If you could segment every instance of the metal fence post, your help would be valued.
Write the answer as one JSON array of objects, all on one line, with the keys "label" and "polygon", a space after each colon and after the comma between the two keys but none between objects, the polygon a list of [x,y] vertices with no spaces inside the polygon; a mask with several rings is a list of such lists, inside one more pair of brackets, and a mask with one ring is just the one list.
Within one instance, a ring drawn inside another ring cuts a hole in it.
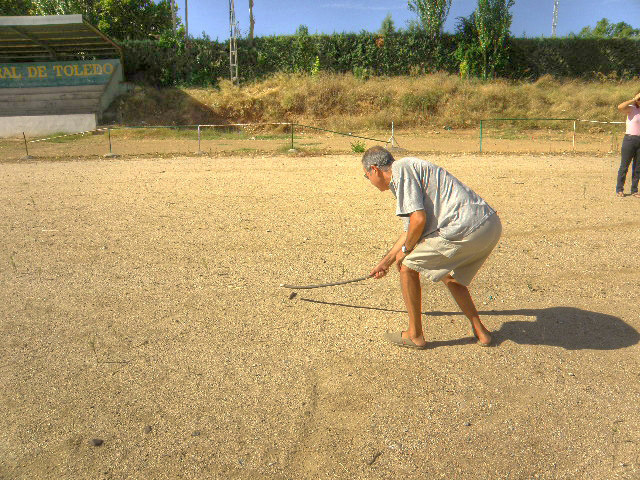
[{"label": "metal fence post", "polygon": [[113,158],[117,157],[117,155],[112,153],[112,148],[111,135],[110,133],[111,129],[109,128],[107,128],[108,133],[109,149],[109,153],[104,156],[108,158]]},{"label": "metal fence post", "polygon": [[480,120],[479,137],[479,141],[480,153],[482,153],[482,147],[483,129],[483,120]]},{"label": "metal fence post", "polygon": [[576,123],[577,123],[574,119],[573,126],[573,137],[572,141],[573,149],[575,152],[576,140]]},{"label": "metal fence post", "polygon": [[201,154],[201,127],[202,126],[198,125],[198,154]]},{"label": "metal fence post", "polygon": [[26,157],[29,158],[28,146],[27,145],[26,136],[24,132],[23,131],[24,145],[25,145]]},{"label": "metal fence post", "polygon": [[295,149],[294,148],[294,123],[292,123],[290,124],[291,130],[291,150]]}]

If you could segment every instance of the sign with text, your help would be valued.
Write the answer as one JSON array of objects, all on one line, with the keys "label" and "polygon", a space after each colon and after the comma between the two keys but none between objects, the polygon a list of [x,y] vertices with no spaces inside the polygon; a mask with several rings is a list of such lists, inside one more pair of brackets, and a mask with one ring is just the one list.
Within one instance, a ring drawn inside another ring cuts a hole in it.
[{"label": "sign with text", "polygon": [[108,83],[112,75],[120,64],[120,59],[106,59],[108,60],[70,61],[0,64],[0,88],[19,88],[65,86],[99,85]]}]

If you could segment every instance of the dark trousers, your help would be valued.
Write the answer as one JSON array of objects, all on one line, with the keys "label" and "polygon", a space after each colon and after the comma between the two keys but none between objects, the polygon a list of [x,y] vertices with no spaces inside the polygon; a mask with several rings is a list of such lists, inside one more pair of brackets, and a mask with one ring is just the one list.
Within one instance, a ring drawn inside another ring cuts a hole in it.
[{"label": "dark trousers", "polygon": [[624,134],[621,150],[621,162],[617,178],[616,192],[623,192],[625,182],[629,165],[632,164],[632,174],[631,193],[637,193],[640,176],[640,164],[639,160],[640,152],[640,136]]}]

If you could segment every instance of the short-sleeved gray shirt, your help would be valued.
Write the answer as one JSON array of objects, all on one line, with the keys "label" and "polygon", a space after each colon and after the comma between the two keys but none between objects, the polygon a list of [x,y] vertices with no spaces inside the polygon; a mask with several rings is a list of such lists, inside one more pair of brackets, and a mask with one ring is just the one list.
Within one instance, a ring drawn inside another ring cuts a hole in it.
[{"label": "short-sleeved gray shirt", "polygon": [[396,198],[396,215],[403,218],[405,232],[409,226],[409,215],[418,210],[424,210],[426,214],[426,223],[421,239],[435,232],[445,239],[452,240],[459,240],[471,233],[495,212],[484,200],[445,169],[422,159],[411,157],[405,157],[393,162],[390,189]]}]

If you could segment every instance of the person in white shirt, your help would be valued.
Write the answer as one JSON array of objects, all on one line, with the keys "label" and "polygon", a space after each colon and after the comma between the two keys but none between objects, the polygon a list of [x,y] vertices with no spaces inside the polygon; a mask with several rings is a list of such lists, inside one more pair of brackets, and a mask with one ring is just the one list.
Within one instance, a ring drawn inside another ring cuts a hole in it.
[{"label": "person in white shirt", "polygon": [[619,169],[617,178],[616,191],[617,196],[624,197],[624,186],[629,166],[632,163],[632,168],[631,196],[640,198],[638,191],[638,186],[640,178],[640,163],[639,159],[640,151],[640,92],[633,99],[622,102],[617,109],[626,114],[626,132],[623,139],[621,150],[621,163]]}]

